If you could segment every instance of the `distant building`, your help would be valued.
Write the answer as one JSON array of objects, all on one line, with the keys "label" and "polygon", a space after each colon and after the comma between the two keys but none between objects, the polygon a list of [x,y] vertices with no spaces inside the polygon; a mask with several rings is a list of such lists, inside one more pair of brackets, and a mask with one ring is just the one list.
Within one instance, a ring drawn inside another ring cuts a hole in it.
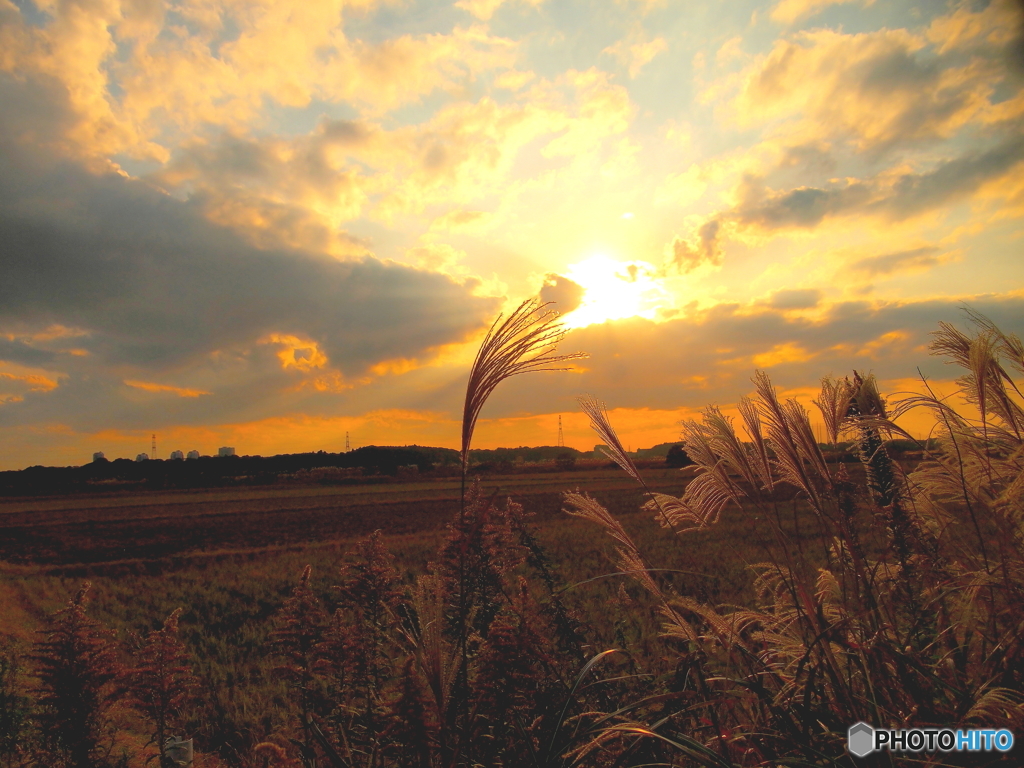
[{"label": "distant building", "polygon": [[184,456],[183,452],[179,450],[175,450],[170,453],[170,460],[183,460]]},{"label": "distant building", "polygon": [[187,455],[187,459],[199,459],[201,454],[196,450],[190,450]]},{"label": "distant building", "polygon": [[235,447],[220,447],[218,450],[218,456],[220,457],[235,456]]},{"label": "distant building", "polygon": [[147,453],[141,453],[136,456],[135,462],[139,462],[148,461],[150,457]]},{"label": "distant building", "polygon": [[100,461],[105,459],[105,455],[103,451],[93,452],[92,461]]}]

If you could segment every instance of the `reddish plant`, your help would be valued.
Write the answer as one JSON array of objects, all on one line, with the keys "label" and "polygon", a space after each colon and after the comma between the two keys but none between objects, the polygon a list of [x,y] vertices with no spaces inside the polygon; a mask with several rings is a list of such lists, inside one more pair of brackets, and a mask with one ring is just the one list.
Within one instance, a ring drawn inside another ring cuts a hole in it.
[{"label": "reddish plant", "polygon": [[119,676],[111,633],[86,615],[90,583],[86,582],[65,608],[50,618],[50,628],[44,631],[44,638],[36,644],[35,663],[40,685],[38,701],[42,732],[53,757],[65,761],[73,768],[96,768],[107,762],[111,745],[104,746],[107,714],[114,695],[112,683]]},{"label": "reddish plant", "polygon": [[172,765],[165,751],[165,743],[172,727],[181,725],[181,716],[192,698],[197,683],[189,659],[188,652],[178,636],[178,622],[181,612],[180,607],[169,615],[160,629],[150,632],[144,640],[137,639],[136,643],[139,647],[136,657],[136,664],[128,673],[128,681],[134,705],[149,718],[154,727],[152,738],[159,750],[161,768]]},{"label": "reddish plant", "polygon": [[315,732],[312,717],[320,699],[319,692],[320,682],[316,668],[323,655],[322,644],[327,623],[327,615],[310,586],[311,567],[307,564],[292,595],[286,600],[276,629],[271,635],[282,661],[275,669],[286,681],[299,702],[299,713],[303,736],[300,747],[304,758],[314,753]]}]

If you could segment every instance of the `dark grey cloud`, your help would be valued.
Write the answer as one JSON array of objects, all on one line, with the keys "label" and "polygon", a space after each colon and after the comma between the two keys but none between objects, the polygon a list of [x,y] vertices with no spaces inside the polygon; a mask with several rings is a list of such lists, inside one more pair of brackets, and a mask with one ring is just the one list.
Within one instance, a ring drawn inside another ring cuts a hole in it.
[{"label": "dark grey cloud", "polygon": [[819,289],[782,289],[771,294],[764,304],[773,309],[785,310],[808,309],[816,307],[820,302],[823,295]]},{"label": "dark grey cloud", "polygon": [[0,361],[6,361],[31,366],[37,366],[49,364],[56,358],[55,354],[48,350],[36,348],[17,339],[0,338]]},{"label": "dark grey cloud", "polygon": [[719,240],[720,222],[717,218],[711,218],[699,227],[696,238],[692,240],[688,240],[678,237],[674,238],[671,248],[670,265],[676,271],[683,274],[689,273],[703,264],[720,265],[722,256]]},{"label": "dark grey cloud", "polygon": [[1018,126],[1018,132],[986,151],[968,153],[940,164],[932,171],[920,174],[906,174],[900,177],[890,191],[881,199],[871,204],[870,209],[880,211],[892,219],[899,220],[939,207],[957,199],[961,199],[973,193],[984,183],[1013,174],[1024,157],[1024,126]]},{"label": "dark grey cloud", "polygon": [[221,133],[212,140],[194,142],[178,151],[166,167],[156,174],[155,179],[201,178],[204,184],[211,186],[235,186],[253,182],[264,184],[285,182],[294,184],[299,183],[326,193],[341,194],[352,191],[355,175],[351,169],[335,169],[326,155],[334,146],[350,149],[363,145],[373,137],[373,130],[359,122],[325,120],[310,134],[291,141],[289,159],[281,159],[277,143],[273,139],[248,137],[229,132]]},{"label": "dark grey cloud", "polygon": [[1019,74],[1024,72],[1024,0],[1010,0],[1011,4],[1016,8],[1017,12],[1016,33],[1008,46],[1007,51],[1008,58],[1011,64]]},{"label": "dark grey cloud", "polygon": [[732,221],[741,229],[751,228],[763,231],[815,228],[826,219],[855,215],[875,214],[891,221],[901,221],[967,198],[984,184],[1016,173],[1024,157],[1024,131],[1004,139],[987,150],[967,153],[940,163],[930,170],[920,173],[905,173],[894,180],[884,173],[861,181],[828,183],[819,187],[807,186],[781,191],[768,189],[761,178],[746,177],[740,189],[740,202],[734,208],[714,214],[704,226],[723,221]]},{"label": "dark grey cloud", "polygon": [[112,173],[98,177],[70,161],[43,162],[9,145],[0,148],[0,266],[6,278],[0,286],[0,323],[59,324],[91,332],[90,348],[108,362],[158,370],[179,366],[225,346],[251,342],[269,332],[304,334],[320,343],[335,365],[352,375],[385,358],[417,356],[429,348],[461,338],[481,323],[493,304],[469,295],[469,288],[440,275],[368,258],[348,263],[300,250],[258,250],[233,233],[207,222],[194,208],[138,181]]},{"label": "dark grey cloud", "polygon": [[[738,205],[709,215],[693,239],[675,238],[665,265],[683,273],[689,272],[704,263],[720,264],[722,259],[721,240],[723,225],[742,231],[774,232],[795,229],[815,229],[827,219],[871,215],[893,222],[903,221],[971,197],[982,185],[1018,174],[1024,160],[1024,129],[981,151],[966,152],[921,173],[906,173],[894,178],[885,172],[863,180],[831,182],[820,186],[806,186],[785,190],[774,190],[767,187],[763,178],[747,176],[740,185]],[[881,275],[903,267],[928,265],[934,256],[914,251],[906,254],[892,254],[861,260],[854,265],[857,270]],[[902,257],[908,263],[899,264]]]},{"label": "dark grey cloud", "polygon": [[939,249],[933,245],[919,248],[863,258],[853,262],[850,266],[852,270],[872,276],[885,275],[909,269],[928,268],[939,263],[938,253]]},{"label": "dark grey cloud", "polygon": [[366,124],[358,121],[324,119],[320,126],[320,133],[325,142],[342,146],[356,146],[364,144],[372,138],[374,132]]},{"label": "dark grey cloud", "polygon": [[581,303],[584,293],[584,288],[567,277],[551,273],[546,275],[544,284],[539,292],[539,299],[543,302],[554,302],[556,311],[564,315],[576,309]]},{"label": "dark grey cloud", "polygon": [[872,198],[872,190],[868,184],[856,183],[818,188],[806,186],[783,192],[768,191],[757,180],[746,179],[741,189],[742,202],[733,210],[722,215],[738,222],[741,227],[754,227],[767,230],[794,228],[813,228],[828,216],[837,215],[861,208]]},{"label": "dark grey cloud", "polygon": [[[66,132],[75,122],[75,118],[68,106],[68,95],[66,87],[56,79],[39,73],[28,73],[17,79],[0,73],[0,103],[3,107],[0,111],[0,136],[19,142],[32,142],[38,146],[49,147],[61,141]],[[0,16],[0,28],[4,20]]]}]

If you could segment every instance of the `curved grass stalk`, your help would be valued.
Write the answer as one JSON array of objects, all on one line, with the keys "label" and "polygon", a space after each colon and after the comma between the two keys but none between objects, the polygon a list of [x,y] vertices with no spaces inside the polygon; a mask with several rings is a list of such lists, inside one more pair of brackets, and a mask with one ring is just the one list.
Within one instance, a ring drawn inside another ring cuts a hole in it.
[{"label": "curved grass stalk", "polygon": [[461,461],[462,465],[462,499],[464,504],[466,478],[469,462],[469,453],[473,435],[479,415],[486,401],[500,383],[513,376],[529,372],[571,370],[560,363],[589,357],[584,353],[555,354],[557,345],[567,332],[555,311],[546,309],[553,302],[541,303],[533,299],[522,302],[505,320],[499,315],[486,335],[478,351],[471,370],[467,387],[462,423]]}]

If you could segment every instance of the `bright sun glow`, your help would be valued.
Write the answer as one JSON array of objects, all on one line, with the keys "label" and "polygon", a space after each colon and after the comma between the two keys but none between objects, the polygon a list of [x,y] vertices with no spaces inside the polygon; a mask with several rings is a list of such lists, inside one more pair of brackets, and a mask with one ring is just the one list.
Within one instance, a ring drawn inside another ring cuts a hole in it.
[{"label": "bright sun glow", "polygon": [[566,327],[577,328],[597,323],[636,316],[653,319],[658,309],[671,303],[669,295],[657,278],[655,269],[651,264],[641,261],[619,262],[599,253],[567,268],[565,275],[585,289],[580,307],[565,316]]}]

